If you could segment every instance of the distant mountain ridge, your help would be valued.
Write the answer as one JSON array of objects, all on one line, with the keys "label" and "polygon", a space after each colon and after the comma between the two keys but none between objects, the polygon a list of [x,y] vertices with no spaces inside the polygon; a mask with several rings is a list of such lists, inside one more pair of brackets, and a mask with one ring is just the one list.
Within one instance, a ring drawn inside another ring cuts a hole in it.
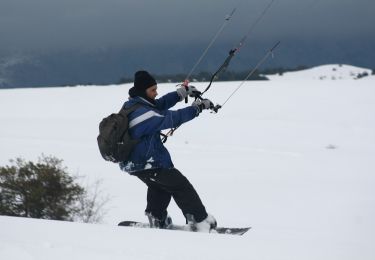
[{"label": "distant mountain ridge", "polygon": [[372,75],[372,70],[370,69],[343,64],[329,64],[325,65],[318,66],[311,68],[298,71],[288,72],[281,74],[266,75],[264,76],[270,80],[304,80],[308,79],[319,80],[338,80],[359,79],[368,76]]},{"label": "distant mountain ridge", "polygon": [[[265,70],[266,73],[259,72],[254,74],[249,80],[292,80],[356,80],[368,77],[374,77],[374,70],[371,69],[344,64],[327,64],[308,68],[294,69],[292,70],[276,68],[276,69]],[[235,73],[229,72],[225,72],[223,76],[216,81],[241,81],[247,74],[247,72]],[[176,78],[183,78],[185,74],[167,75],[155,75],[154,75],[159,83],[174,82],[179,82]],[[204,82],[209,80],[210,76],[208,73],[199,73],[199,79],[192,78],[194,79],[191,81],[200,81]],[[119,84],[132,83],[132,78],[130,77],[126,79],[121,79],[113,84]],[[23,88],[21,87],[8,87],[6,84],[6,80],[0,78],[0,89],[5,88]],[[68,86],[91,85],[95,85],[92,83],[79,83],[68,85]],[[267,71],[282,71],[275,74],[268,74]],[[108,82],[96,85],[114,85]],[[49,86],[39,86],[42,87],[49,87],[60,86],[53,84]]]},{"label": "distant mountain ridge", "polygon": [[[65,50],[41,53],[0,53],[0,88],[45,87],[53,86],[96,85],[118,84],[121,78],[132,78],[136,70],[144,69],[158,75],[187,74],[202,52],[202,44],[181,46],[139,46],[131,48],[122,47],[80,50]],[[282,39],[280,47],[275,51],[274,58],[267,61],[259,70],[278,68],[295,68],[299,66],[312,67],[324,64],[350,64],[375,69],[375,54],[371,44],[360,44],[356,41],[345,41],[342,46],[335,43],[321,43],[317,44],[287,40]],[[227,70],[237,72],[250,70],[261,59],[271,42],[258,42],[246,45],[233,59]],[[195,72],[215,72],[227,56],[232,44],[221,44],[212,48]]]}]

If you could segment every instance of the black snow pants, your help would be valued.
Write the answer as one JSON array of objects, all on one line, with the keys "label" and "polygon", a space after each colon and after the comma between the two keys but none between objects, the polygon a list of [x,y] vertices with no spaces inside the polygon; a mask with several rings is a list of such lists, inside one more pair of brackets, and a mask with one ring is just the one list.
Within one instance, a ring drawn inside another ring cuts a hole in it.
[{"label": "black snow pants", "polygon": [[185,216],[189,214],[193,215],[196,221],[200,222],[207,217],[207,212],[198,194],[192,185],[185,176],[181,174],[181,172],[174,168],[169,169],[153,169],[141,171],[131,174],[142,180],[148,187],[146,213],[150,213],[159,220],[163,220],[167,215],[167,209],[172,197]]}]

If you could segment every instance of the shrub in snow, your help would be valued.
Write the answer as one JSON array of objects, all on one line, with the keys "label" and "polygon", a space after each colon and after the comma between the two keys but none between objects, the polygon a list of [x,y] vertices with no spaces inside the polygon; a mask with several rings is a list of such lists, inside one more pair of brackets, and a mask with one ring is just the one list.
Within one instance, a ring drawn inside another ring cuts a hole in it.
[{"label": "shrub in snow", "polygon": [[356,79],[360,79],[368,76],[370,75],[366,72],[362,72],[364,73],[360,73],[358,74]]},{"label": "shrub in snow", "polygon": [[98,184],[93,194],[75,182],[76,178],[69,175],[66,168],[62,164],[62,160],[51,156],[41,156],[36,163],[19,158],[10,161],[11,166],[0,167],[0,215],[17,216],[46,219],[91,222],[99,222],[102,215],[101,210],[104,205],[98,198]]}]

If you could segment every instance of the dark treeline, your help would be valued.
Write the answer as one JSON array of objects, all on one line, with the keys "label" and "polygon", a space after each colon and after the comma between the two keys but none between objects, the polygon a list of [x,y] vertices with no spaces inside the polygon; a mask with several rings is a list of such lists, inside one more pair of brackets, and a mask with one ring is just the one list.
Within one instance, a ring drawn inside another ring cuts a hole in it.
[{"label": "dark treeline", "polygon": [[[275,74],[279,74],[281,75],[286,72],[302,70],[309,68],[306,66],[299,66],[295,68],[286,68],[280,67],[261,70],[256,70],[253,74],[248,80],[267,80],[266,75]],[[226,71],[220,74],[215,80],[224,81],[240,81],[245,79],[250,72],[251,71],[242,71],[238,72],[232,71]],[[156,78],[157,82],[162,83],[175,82],[173,83],[181,82],[185,79],[186,75],[184,74],[154,74],[153,76]],[[208,72],[200,72],[200,73],[192,75],[190,79],[192,81],[200,82],[205,81],[211,81],[212,74]],[[126,77],[122,77],[118,83],[120,84],[129,83],[133,82],[133,78]]]}]

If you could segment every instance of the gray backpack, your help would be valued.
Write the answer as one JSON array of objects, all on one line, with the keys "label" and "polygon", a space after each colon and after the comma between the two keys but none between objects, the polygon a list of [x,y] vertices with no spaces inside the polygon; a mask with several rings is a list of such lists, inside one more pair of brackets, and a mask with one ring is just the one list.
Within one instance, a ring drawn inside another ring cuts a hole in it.
[{"label": "gray backpack", "polygon": [[139,140],[135,140],[131,138],[128,131],[129,127],[128,116],[130,113],[134,111],[142,105],[140,104],[136,104],[126,109],[121,109],[118,113],[114,113],[105,118],[100,122],[99,127],[99,134],[97,140],[100,152],[102,156],[105,160],[110,161],[116,163],[128,160],[132,151]]}]

